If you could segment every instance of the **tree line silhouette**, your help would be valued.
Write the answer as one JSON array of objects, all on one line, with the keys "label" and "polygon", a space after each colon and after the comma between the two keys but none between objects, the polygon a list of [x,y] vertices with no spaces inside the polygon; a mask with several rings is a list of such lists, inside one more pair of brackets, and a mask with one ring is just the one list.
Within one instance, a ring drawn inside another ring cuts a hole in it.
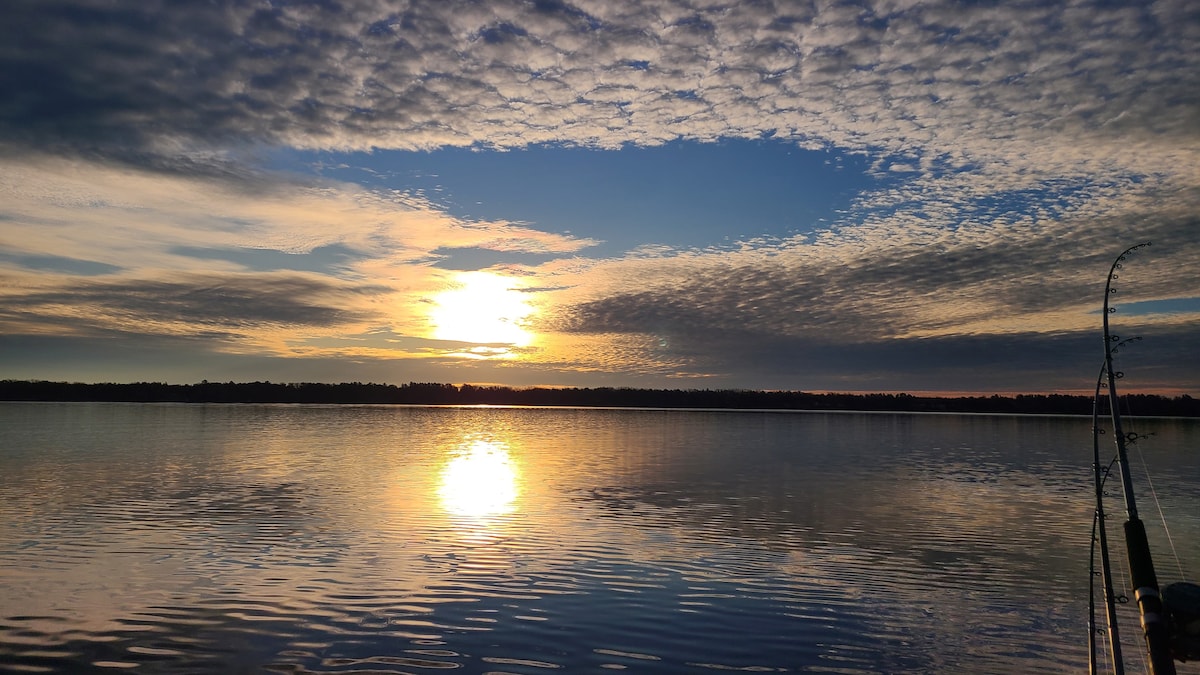
[{"label": "tree line silhouette", "polygon": [[[221,403],[370,404],[449,405],[482,405],[792,410],[929,412],[1090,415],[1093,401],[1089,395],[1038,394],[944,397],[885,394],[810,393],[799,391],[763,391],[751,390],[600,388],[526,388],[412,382],[400,385],[355,382],[345,383],[200,382],[195,384],[139,383],[81,383],[7,380],[0,381],[0,401],[55,401]],[[1200,417],[1200,401],[1188,395],[1173,397],[1149,394],[1121,395],[1122,405],[1136,415]]]}]

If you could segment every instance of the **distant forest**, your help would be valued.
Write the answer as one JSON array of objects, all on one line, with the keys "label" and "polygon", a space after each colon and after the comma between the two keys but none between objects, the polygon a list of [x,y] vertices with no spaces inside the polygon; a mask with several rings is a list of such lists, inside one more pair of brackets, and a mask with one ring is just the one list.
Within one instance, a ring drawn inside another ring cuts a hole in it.
[{"label": "distant forest", "polygon": [[[4,380],[0,382],[0,400],[25,401],[352,404],[481,405],[791,410],[931,412],[1087,415],[1092,411],[1092,397],[1060,394],[1003,396],[933,397],[898,394],[855,394],[784,391],[606,388],[530,388],[422,383],[397,385],[353,382],[340,384],[248,382],[207,382],[181,385],[161,383],[77,383]],[[1200,400],[1187,395],[1172,398],[1156,395],[1131,394],[1121,396],[1123,411],[1142,416],[1200,417]]]}]

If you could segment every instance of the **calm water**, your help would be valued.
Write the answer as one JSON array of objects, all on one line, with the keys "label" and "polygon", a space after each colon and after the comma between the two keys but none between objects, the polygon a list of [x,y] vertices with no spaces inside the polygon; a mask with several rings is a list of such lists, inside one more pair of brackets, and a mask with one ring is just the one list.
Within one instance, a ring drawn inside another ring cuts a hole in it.
[{"label": "calm water", "polygon": [[[1091,527],[1089,419],[982,416],[304,406],[226,406],[3,403],[0,410],[0,671],[429,673],[456,668],[469,673],[628,672],[1063,672],[1086,668],[1087,544]],[[1141,446],[1186,576],[1200,578],[1200,422],[1139,421],[1137,430],[1156,433]],[[1181,577],[1144,482],[1139,493],[1164,583]],[[1132,647],[1137,618],[1127,618],[1125,632]]]}]

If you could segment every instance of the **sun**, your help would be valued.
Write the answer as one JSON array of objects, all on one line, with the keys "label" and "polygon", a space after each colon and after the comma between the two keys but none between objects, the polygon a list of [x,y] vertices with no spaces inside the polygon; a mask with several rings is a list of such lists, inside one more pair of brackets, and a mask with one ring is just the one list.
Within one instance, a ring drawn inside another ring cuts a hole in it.
[{"label": "sun", "polygon": [[[524,327],[524,323],[534,312],[527,293],[522,291],[519,280],[488,272],[476,271],[459,273],[454,280],[454,287],[435,295],[430,315],[434,339],[471,343],[478,345],[502,345],[524,347],[532,343],[533,335]],[[486,350],[481,354],[491,353]]]}]

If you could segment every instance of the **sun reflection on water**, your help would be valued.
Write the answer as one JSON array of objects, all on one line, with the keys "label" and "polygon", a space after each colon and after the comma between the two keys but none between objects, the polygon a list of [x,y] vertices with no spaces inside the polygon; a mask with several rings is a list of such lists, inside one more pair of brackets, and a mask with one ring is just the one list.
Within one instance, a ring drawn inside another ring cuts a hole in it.
[{"label": "sun reflection on water", "polygon": [[505,444],[484,440],[473,440],[463,445],[449,460],[443,469],[438,493],[442,507],[451,515],[482,521],[511,514],[515,510],[519,489],[519,472]]}]

